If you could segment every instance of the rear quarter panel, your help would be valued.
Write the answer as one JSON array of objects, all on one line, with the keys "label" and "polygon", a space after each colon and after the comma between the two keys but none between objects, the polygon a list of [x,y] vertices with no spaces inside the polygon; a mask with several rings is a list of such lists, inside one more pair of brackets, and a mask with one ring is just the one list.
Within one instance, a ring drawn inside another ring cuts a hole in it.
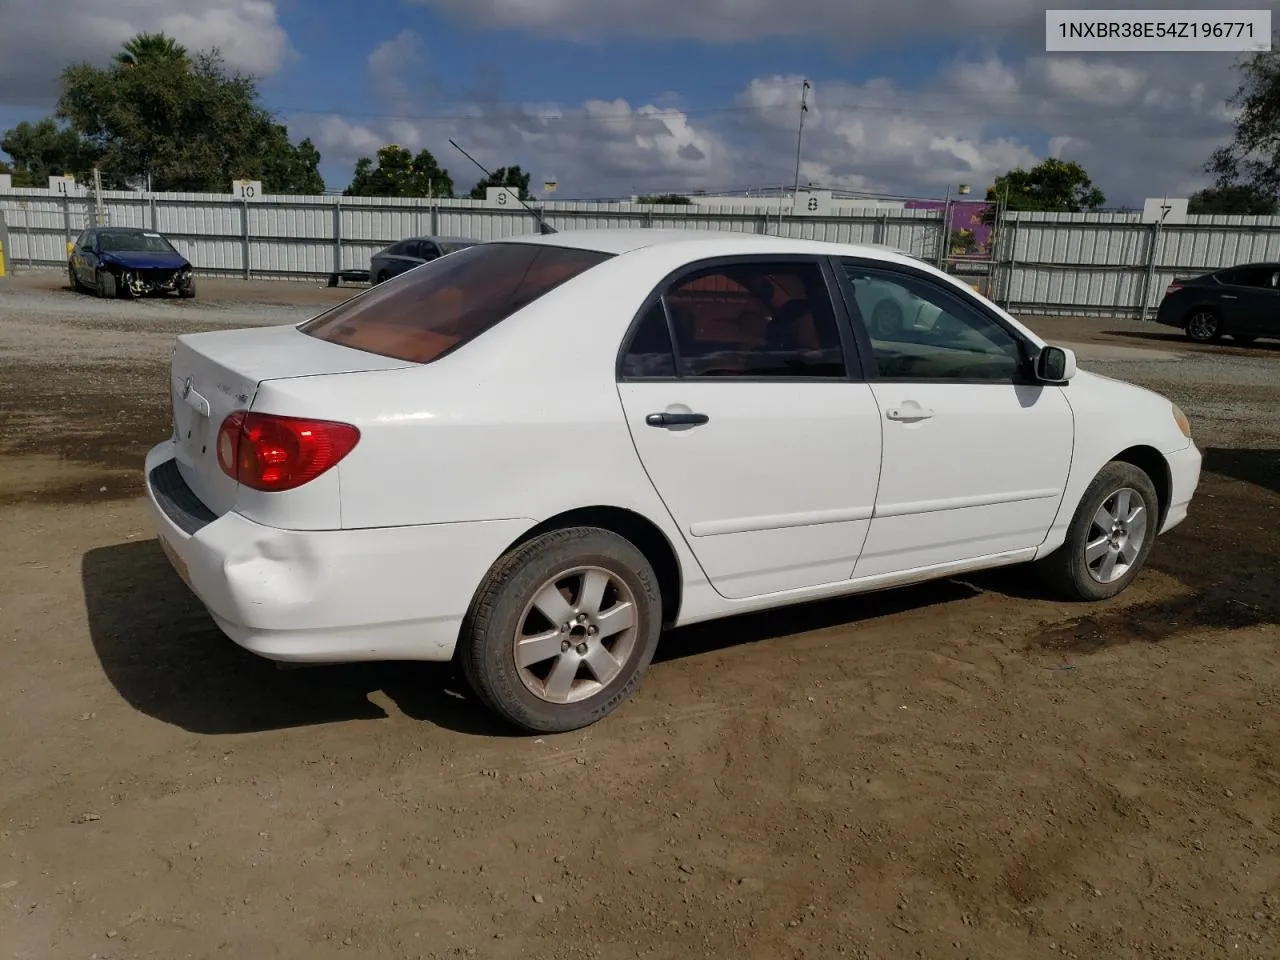
[{"label": "rear quarter panel", "polygon": [[337,467],[344,529],[521,518],[530,526],[569,510],[593,506],[613,506],[641,514],[663,530],[686,570],[697,569],[640,462],[624,418],[615,377],[616,352],[640,304],[673,265],[667,256],[632,255],[608,262],[562,286],[455,352],[429,364],[405,369],[295,379],[263,385],[254,409],[329,418],[354,423],[361,429],[361,442]]}]

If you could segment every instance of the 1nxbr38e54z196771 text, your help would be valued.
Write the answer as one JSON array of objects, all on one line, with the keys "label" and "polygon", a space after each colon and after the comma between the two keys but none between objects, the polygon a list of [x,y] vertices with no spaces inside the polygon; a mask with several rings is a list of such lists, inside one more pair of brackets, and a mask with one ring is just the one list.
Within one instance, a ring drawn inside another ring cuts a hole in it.
[{"label": "1nxbr38e54z196771 text", "polygon": [[1176,10],[1050,10],[1046,12],[1046,52],[1221,52],[1271,50],[1271,10]]}]

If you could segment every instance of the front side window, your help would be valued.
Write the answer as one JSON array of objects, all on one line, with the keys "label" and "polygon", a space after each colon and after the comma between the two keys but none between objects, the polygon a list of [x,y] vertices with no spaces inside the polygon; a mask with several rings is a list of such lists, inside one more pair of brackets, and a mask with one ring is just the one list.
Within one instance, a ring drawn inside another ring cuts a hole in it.
[{"label": "front side window", "polygon": [[410,362],[427,363],[469,341],[573,277],[610,258],[611,254],[549,245],[502,242],[470,247],[405,273],[339,305],[298,327],[301,331],[319,339]]},{"label": "front side window", "polygon": [[1255,267],[1239,268],[1220,275],[1220,282],[1227,285],[1258,288],[1275,289],[1275,268],[1263,266],[1264,267]]},{"label": "front side window", "polygon": [[673,282],[663,297],[671,319],[679,377],[840,378],[847,372],[836,320],[822,271],[817,262],[745,262],[705,268]]},{"label": "front side window", "polygon": [[855,320],[860,319],[869,336],[879,375],[882,379],[983,381],[1010,382],[1018,380],[1027,362],[1021,340],[991,317],[964,302],[960,296],[906,272],[873,268],[854,263],[843,264],[853,298]]}]

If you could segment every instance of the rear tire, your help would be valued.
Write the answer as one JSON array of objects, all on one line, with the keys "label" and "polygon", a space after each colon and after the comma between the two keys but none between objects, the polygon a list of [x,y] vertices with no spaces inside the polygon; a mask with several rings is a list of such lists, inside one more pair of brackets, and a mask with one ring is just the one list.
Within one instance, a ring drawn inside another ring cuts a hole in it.
[{"label": "rear tire", "polygon": [[1208,343],[1216,341],[1221,337],[1221,322],[1217,313],[1207,308],[1197,308],[1188,315],[1185,327],[1186,336],[1195,343]]},{"label": "rear tire", "polygon": [[628,540],[606,529],[575,527],[548,532],[512,549],[494,565],[479,589],[461,630],[457,657],[470,686],[485,705],[511,724],[532,733],[563,732],[585,727],[615,711],[637,690],[654,654],[661,630],[662,604],[655,573],[642,552]]},{"label": "rear tire", "polygon": [[68,267],[69,281],[69,285],[72,292],[78,293],[81,289],[81,285],[79,281],[74,267]]},{"label": "rear tire", "polygon": [[1047,587],[1068,600],[1097,601],[1115,596],[1128,587],[1144,566],[1158,532],[1159,503],[1154,485],[1146,473],[1129,463],[1114,460],[1103,467],[1085,492],[1072,518],[1064,545],[1034,565]]}]

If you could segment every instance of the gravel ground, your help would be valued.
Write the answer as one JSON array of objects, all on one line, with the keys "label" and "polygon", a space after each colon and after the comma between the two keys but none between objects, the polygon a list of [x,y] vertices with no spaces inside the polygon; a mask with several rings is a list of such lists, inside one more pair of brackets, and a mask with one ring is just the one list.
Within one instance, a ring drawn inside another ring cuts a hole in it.
[{"label": "gravel ground", "polygon": [[16,958],[411,957],[606,958],[716,956],[897,958],[1274,958],[1280,955],[1280,594],[1280,345],[1194,347],[1151,326],[1058,318],[1031,321],[1047,337],[1076,346],[1083,366],[1163,390],[1186,408],[1206,455],[1206,473],[1189,521],[1157,545],[1148,568],[1124,596],[1098,606],[1047,600],[1021,572],[1010,571],[708,624],[670,633],[639,695],[612,719],[574,735],[525,739],[496,726],[447,666],[393,664],[280,671],[226,641],[168,567],[137,500],[141,454],[169,429],[164,363],[178,331],[300,320],[352,292],[297,284],[205,283],[196,302],[105,303],[58,288],[58,277],[36,275],[0,288],[0,928],[0,955]]}]

